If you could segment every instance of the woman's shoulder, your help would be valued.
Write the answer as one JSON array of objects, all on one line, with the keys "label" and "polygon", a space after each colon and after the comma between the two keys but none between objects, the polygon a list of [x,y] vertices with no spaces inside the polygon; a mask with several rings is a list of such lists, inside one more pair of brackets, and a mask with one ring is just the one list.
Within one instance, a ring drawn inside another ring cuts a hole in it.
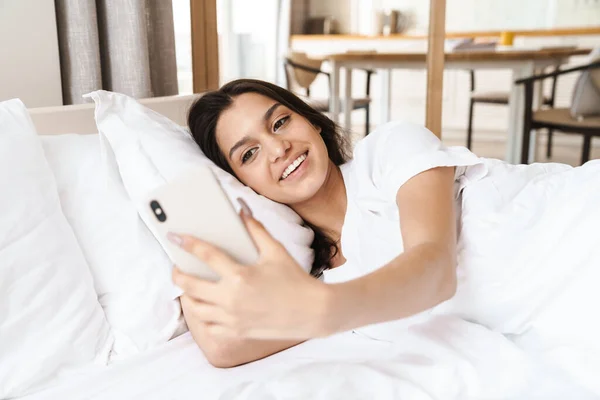
[{"label": "woman's shoulder", "polygon": [[389,174],[390,170],[394,170],[394,173],[406,168],[411,159],[424,153],[434,152],[442,146],[440,141],[431,131],[420,125],[405,121],[391,121],[379,126],[369,134],[356,143],[351,161],[341,167],[342,173],[348,182],[359,181],[355,184],[364,193],[367,187],[377,187]]},{"label": "woman's shoulder", "polygon": [[[477,165],[483,165],[470,173],[478,178],[484,175],[486,170],[481,159],[464,147],[460,146],[445,147],[440,139],[424,126],[404,121],[393,121],[382,125],[364,138],[356,145],[353,156],[353,169],[363,185],[366,180],[372,181],[372,186],[382,193],[386,199],[395,200],[399,187],[412,177],[424,171],[438,167],[465,167]],[[458,168],[459,173],[457,179],[466,173],[466,168]]]}]

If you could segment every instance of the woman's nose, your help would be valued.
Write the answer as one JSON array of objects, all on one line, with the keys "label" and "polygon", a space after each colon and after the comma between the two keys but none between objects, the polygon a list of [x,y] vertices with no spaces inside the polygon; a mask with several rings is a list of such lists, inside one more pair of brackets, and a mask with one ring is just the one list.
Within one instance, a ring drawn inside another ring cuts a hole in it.
[{"label": "woman's nose", "polygon": [[274,135],[269,138],[268,144],[269,160],[272,162],[276,162],[280,158],[284,156],[290,148],[291,144],[286,140],[276,135]]}]

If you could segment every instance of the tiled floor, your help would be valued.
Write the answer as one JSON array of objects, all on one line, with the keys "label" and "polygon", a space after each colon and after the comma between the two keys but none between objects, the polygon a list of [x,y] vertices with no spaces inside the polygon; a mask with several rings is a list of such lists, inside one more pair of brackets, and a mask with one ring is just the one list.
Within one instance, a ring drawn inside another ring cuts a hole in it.
[{"label": "tiled floor", "polygon": [[[553,136],[553,146],[552,151],[553,155],[551,159],[546,159],[546,144],[547,136],[545,132],[541,132],[538,143],[536,162],[553,162],[564,163],[575,166],[580,164],[581,155],[583,140],[582,136],[578,135],[555,133]],[[473,142],[472,151],[479,156],[490,158],[504,159],[506,146],[506,136],[500,131],[478,131],[473,133]],[[456,130],[444,130],[443,135],[443,141],[445,145],[450,146],[456,145],[461,146],[466,146],[466,131]],[[592,146],[591,159],[600,159],[600,137],[592,140]],[[353,132],[360,132],[360,134],[352,134],[352,140],[354,141],[361,138],[365,127],[356,126]]]}]

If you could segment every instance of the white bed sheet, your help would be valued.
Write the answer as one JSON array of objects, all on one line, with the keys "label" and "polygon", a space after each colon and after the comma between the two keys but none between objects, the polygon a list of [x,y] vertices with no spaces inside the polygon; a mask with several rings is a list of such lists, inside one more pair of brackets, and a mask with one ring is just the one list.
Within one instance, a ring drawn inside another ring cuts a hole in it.
[{"label": "white bed sheet", "polygon": [[482,399],[545,400],[570,398],[584,400],[598,398],[584,392],[551,371],[539,368],[528,356],[503,336],[466,321],[445,317],[436,317],[410,327],[394,343],[372,340],[350,332],[327,338],[310,341],[265,359],[233,369],[218,369],[209,365],[189,334],[184,334],[158,349],[78,377],[71,377],[69,382],[23,398],[22,400],[71,399],[324,399],[364,399],[457,400]]}]

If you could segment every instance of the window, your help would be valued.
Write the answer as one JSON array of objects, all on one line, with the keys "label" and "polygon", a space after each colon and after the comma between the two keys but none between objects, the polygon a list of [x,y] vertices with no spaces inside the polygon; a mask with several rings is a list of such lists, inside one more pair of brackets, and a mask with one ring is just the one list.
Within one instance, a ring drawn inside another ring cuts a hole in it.
[{"label": "window", "polygon": [[277,78],[278,59],[277,54],[278,20],[280,0],[217,0],[217,6],[219,45],[219,66],[221,83],[242,77],[260,79],[275,82]]},{"label": "window", "polygon": [[188,94],[193,93],[192,58],[191,51],[191,31],[190,8],[190,0],[172,0],[173,10],[177,67],[179,94]]}]

